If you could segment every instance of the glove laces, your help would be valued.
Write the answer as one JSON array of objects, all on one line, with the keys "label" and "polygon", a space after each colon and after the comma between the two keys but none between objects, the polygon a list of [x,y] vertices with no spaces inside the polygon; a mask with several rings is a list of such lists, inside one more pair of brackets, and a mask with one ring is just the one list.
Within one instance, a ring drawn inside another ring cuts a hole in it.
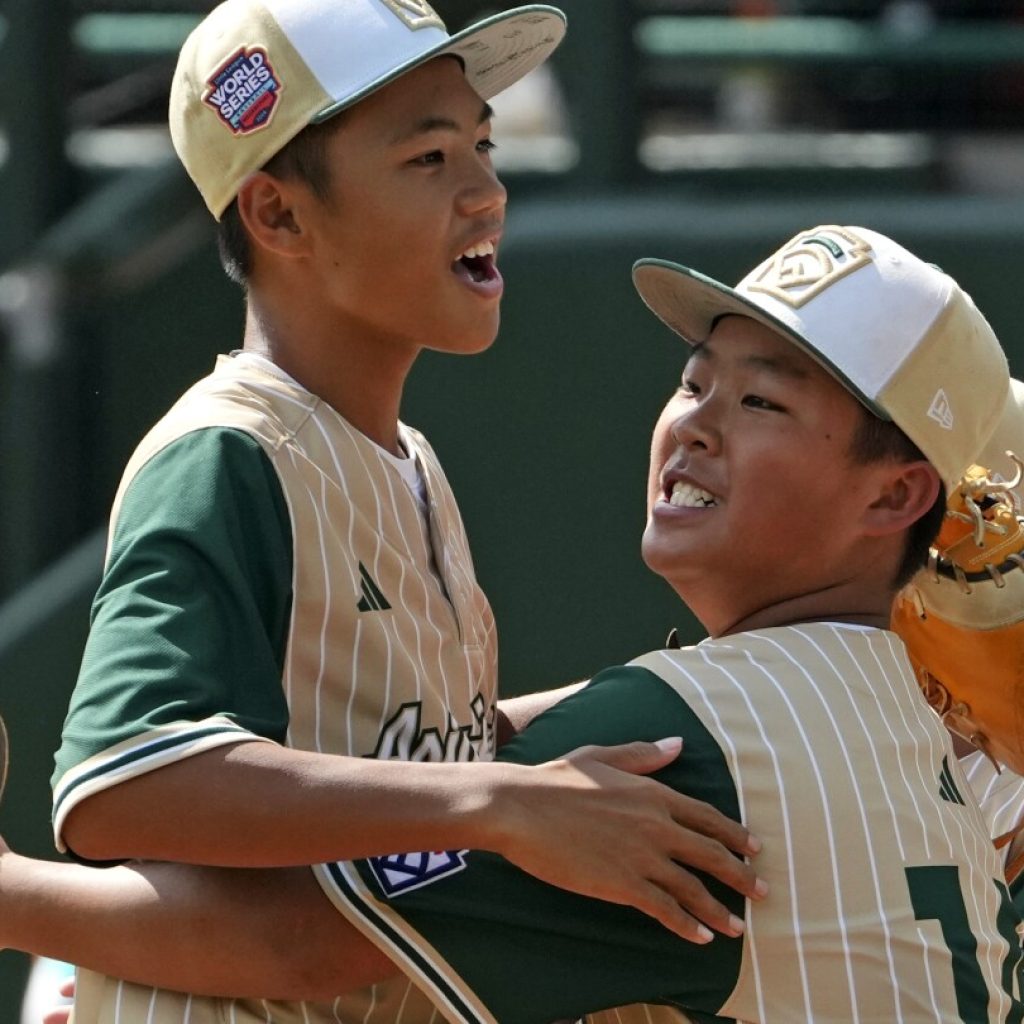
[{"label": "glove laces", "polygon": [[[994,504],[1002,504],[1018,514],[1020,505],[1013,492],[1024,479],[1024,461],[1013,452],[1007,450],[1006,454],[1016,466],[1016,472],[1012,480],[993,480],[988,475],[962,481],[961,488],[966,512],[958,509],[947,509],[946,517],[965,523],[972,527],[974,543],[979,548],[984,548],[986,532],[1001,536],[1009,534],[1009,527],[986,517],[985,512]],[[954,562],[949,563],[959,588],[966,594],[970,594],[972,589],[963,569]],[[939,582],[939,562],[948,563],[933,547],[929,552],[928,567],[935,580]],[[1002,589],[1005,585],[1002,573],[994,564],[986,563],[985,568],[998,589]],[[1009,561],[1024,569],[1024,557],[1019,551],[1006,556]],[[1016,514],[1018,526],[1024,525],[1024,517]],[[924,617],[923,605],[916,610]]]}]

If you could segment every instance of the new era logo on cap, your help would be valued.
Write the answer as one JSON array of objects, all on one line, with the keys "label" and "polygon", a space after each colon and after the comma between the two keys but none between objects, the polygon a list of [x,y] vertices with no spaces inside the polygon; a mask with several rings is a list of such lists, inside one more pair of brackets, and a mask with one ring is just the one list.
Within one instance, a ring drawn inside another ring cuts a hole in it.
[{"label": "new era logo on cap", "polygon": [[429,27],[445,28],[444,23],[426,0],[381,0],[381,2],[400,18],[410,29],[416,30]]},{"label": "new era logo on cap", "polygon": [[937,423],[945,430],[952,430],[954,426],[954,416],[948,398],[944,389],[940,389],[935,395],[928,411],[928,416]]}]

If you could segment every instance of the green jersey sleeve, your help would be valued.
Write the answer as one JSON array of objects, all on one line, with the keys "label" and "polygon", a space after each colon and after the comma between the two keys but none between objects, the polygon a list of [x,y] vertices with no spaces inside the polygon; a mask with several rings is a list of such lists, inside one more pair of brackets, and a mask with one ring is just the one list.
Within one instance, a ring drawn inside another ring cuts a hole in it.
[{"label": "green jersey sleeve", "polygon": [[[639,911],[561,891],[525,874],[500,857],[486,853],[463,851],[385,858],[338,866],[336,878],[357,924],[412,976],[453,1020],[537,1024],[631,1003],[667,1003],[695,1013],[715,1014],[735,987],[740,969],[742,942],[719,935],[704,947],[687,943]],[[738,821],[739,797],[720,746],[688,706],[661,678],[640,667],[610,669],[596,677],[589,686],[542,715],[500,753],[499,759],[529,764],[544,762],[588,743],[608,745],[682,735],[685,754],[655,777],[673,788],[715,806]],[[713,894],[741,918],[744,898],[708,876],[701,877]],[[570,842],[570,838],[553,834],[552,843]],[[605,852],[610,862],[617,856],[613,847]]]},{"label": "green jersey sleeve", "polygon": [[60,847],[60,825],[73,804],[93,792],[219,744],[253,736],[282,742],[289,719],[281,680],[291,604],[292,537],[289,513],[273,466],[255,438],[235,429],[207,428],[188,433],[164,448],[143,466],[129,486],[121,504],[104,575],[93,605],[89,635],[55,763],[54,826]]}]

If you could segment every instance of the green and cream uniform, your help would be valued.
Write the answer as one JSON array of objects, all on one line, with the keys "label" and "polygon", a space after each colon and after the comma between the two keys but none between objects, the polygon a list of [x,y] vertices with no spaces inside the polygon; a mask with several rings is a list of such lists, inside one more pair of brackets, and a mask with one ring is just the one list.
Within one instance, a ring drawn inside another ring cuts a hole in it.
[{"label": "green and cream uniform", "polygon": [[[397,460],[358,432],[330,407],[260,357],[245,353],[219,359],[214,372],[191,388],[141,443],[129,464],[115,500],[107,559],[82,667],[56,761],[54,826],[59,846],[68,812],[88,795],[222,744],[267,740],[321,753],[423,761],[465,761],[493,756],[496,703],[496,634],[490,608],[476,581],[461,517],[439,463],[421,434],[402,426],[399,434],[409,458]],[[111,1021],[192,1024],[227,1021],[427,1022],[435,1016],[430,1004],[403,979],[322,1006],[205,1000],[147,989],[82,973],[75,1024]],[[333,873],[325,865],[314,869],[325,890],[333,890]]]},{"label": "green and cream uniform", "polygon": [[591,1013],[591,1022],[734,1021],[826,1024],[1020,1021],[1018,918],[1002,881],[1001,862],[945,731],[918,691],[902,642],[891,632],[828,622],[766,629],[704,642],[688,650],[655,652],[597,676],[590,686],[537,719],[499,757],[532,764],[588,743],[609,744],[681,734],[684,754],[658,778],[746,823],[765,842],[756,867],[769,886],[768,898],[750,904],[712,879],[709,886],[747,925],[742,939],[717,936],[707,945],[688,944],[637,911],[552,889],[490,854],[470,853],[463,869],[412,891],[389,894],[373,864],[334,865],[352,920],[417,979],[449,1021],[537,1024]]}]

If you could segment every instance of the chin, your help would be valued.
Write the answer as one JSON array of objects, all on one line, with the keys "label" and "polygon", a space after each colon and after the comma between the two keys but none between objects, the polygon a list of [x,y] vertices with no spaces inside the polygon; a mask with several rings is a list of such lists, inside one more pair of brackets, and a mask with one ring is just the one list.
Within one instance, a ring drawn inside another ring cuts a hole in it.
[{"label": "chin", "polygon": [[440,343],[431,343],[426,346],[435,351],[456,355],[476,355],[488,350],[496,341],[498,334],[498,323],[496,319],[493,323],[474,323],[470,328],[461,330],[451,329],[445,332],[435,334],[435,338],[446,339]]},{"label": "chin", "polygon": [[691,586],[695,571],[691,560],[661,543],[647,531],[644,535],[641,544],[641,557],[646,567],[662,578],[678,592],[678,584],[689,581]]}]

